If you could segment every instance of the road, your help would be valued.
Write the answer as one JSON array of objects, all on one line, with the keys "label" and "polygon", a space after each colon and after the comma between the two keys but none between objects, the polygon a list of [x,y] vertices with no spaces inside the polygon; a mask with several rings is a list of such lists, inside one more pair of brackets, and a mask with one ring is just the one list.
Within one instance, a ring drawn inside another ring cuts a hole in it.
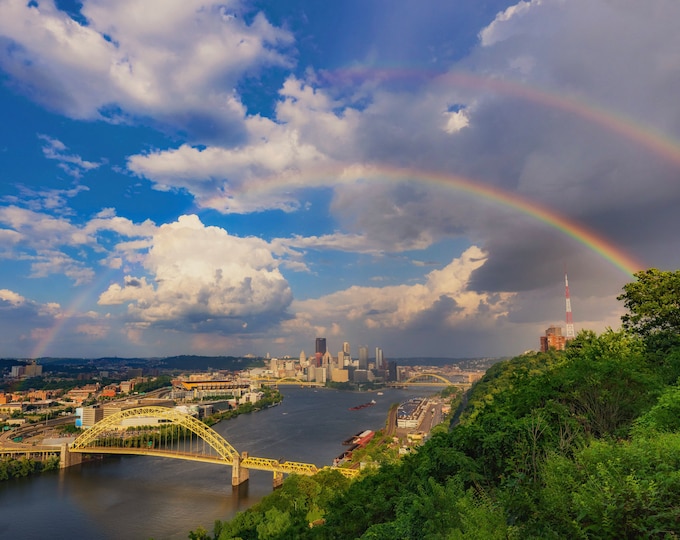
[{"label": "road", "polygon": [[[43,435],[49,430],[58,426],[73,423],[75,422],[75,415],[68,415],[45,421],[39,422],[35,424],[27,424],[11,430],[4,432],[0,436],[0,450],[14,450],[29,449],[33,450],[48,449],[49,447],[43,447],[35,442],[28,442],[27,439]],[[22,442],[15,442],[10,439],[21,436],[23,438]]]}]

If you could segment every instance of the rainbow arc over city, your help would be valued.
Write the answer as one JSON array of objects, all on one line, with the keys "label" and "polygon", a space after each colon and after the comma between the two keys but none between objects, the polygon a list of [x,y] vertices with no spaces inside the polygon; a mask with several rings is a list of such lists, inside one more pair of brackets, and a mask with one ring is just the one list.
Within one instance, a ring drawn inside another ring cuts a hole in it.
[{"label": "rainbow arc over city", "polygon": [[383,164],[355,165],[347,167],[333,167],[294,172],[281,176],[267,178],[248,183],[240,192],[251,196],[270,191],[283,192],[317,186],[329,186],[360,181],[420,182],[449,190],[500,206],[527,216],[538,221],[583,245],[611,263],[628,277],[642,269],[644,265],[607,238],[550,208],[528,198],[478,180],[445,172],[399,167]]},{"label": "rainbow arc over city", "polygon": [[[446,172],[379,164],[359,164],[347,166],[340,165],[297,171],[287,171],[272,177],[253,180],[236,190],[232,195],[265,193],[335,185],[362,180],[372,181],[419,182],[438,186],[515,211],[530,217],[561,233],[586,247],[630,277],[645,266],[610,240],[592,230],[548,207],[520,195],[478,180]],[[680,143],[669,135],[573,95],[567,95],[529,85],[515,80],[484,76],[462,71],[437,72],[423,69],[385,68],[354,66],[320,73],[320,80],[332,85],[352,84],[358,81],[380,84],[384,82],[421,82],[448,87],[510,97],[573,115],[646,149],[673,166],[680,167]],[[101,293],[94,284],[77,296],[55,325],[40,339],[33,352],[33,358],[40,357],[88,297]],[[221,207],[218,196],[205,206],[215,208]]]}]

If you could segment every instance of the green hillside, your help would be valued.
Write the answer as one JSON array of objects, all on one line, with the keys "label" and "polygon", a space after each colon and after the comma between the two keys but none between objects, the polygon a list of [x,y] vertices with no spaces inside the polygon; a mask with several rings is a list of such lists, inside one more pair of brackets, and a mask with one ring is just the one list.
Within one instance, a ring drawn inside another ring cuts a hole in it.
[{"label": "green hillside", "polygon": [[351,483],[334,472],[308,477],[290,477],[281,489],[229,522],[216,522],[214,532],[193,531],[190,538],[249,539],[395,539],[520,538],[678,538],[680,519],[680,272],[647,271],[636,274],[636,281],[626,286],[620,299],[627,310],[621,330],[602,333],[581,332],[564,352],[530,353],[494,365],[470,391],[466,407],[457,425],[432,437],[417,453],[406,457],[396,465],[387,464]]}]

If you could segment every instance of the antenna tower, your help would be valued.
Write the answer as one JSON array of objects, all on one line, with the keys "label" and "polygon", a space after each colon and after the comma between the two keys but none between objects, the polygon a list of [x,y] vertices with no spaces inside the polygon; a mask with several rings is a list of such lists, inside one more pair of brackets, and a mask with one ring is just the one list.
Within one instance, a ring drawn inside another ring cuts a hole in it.
[{"label": "antenna tower", "polygon": [[566,307],[566,339],[568,340],[576,338],[575,337],[574,329],[571,306],[569,287],[567,273],[565,269],[565,285]]}]

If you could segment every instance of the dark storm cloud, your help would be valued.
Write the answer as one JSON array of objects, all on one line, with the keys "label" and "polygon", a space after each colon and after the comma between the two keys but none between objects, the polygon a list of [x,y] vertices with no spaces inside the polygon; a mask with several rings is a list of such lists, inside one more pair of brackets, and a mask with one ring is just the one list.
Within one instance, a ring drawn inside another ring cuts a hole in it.
[{"label": "dark storm cloud", "polygon": [[[467,230],[465,213],[453,211],[451,207],[441,204],[442,193],[433,192],[415,182],[404,184],[351,184],[336,188],[330,208],[344,227],[350,231],[364,231],[373,242],[387,250],[399,251],[412,248],[425,247],[432,242],[447,236],[455,236],[463,234]],[[450,200],[450,196],[444,195],[444,199]]]},{"label": "dark storm cloud", "polygon": [[453,298],[446,296],[440,296],[428,309],[418,314],[408,325],[408,331],[414,331],[418,332],[426,329],[429,331],[445,331],[449,325],[446,324],[447,318],[452,314],[461,313],[463,310]]},{"label": "dark storm cloud", "polygon": [[[654,11],[633,2],[526,2],[482,32],[483,43],[453,69],[474,73],[469,83],[478,87],[477,96],[445,79],[428,81],[409,97],[407,92],[385,96],[378,94],[365,112],[367,121],[360,135],[365,158],[379,160],[391,156],[391,161],[464,175],[517,194],[598,234],[602,241],[651,265],[676,266],[680,263],[677,234],[680,229],[680,214],[671,210],[680,206],[680,145],[663,136],[664,131],[680,140],[680,104],[677,100],[680,40],[668,14],[680,14],[680,5],[664,1]],[[478,242],[488,252],[488,261],[473,276],[471,288],[487,291],[528,291],[559,282],[566,262],[570,275],[590,281],[589,293],[609,297],[628,277],[596,253],[597,249],[574,240],[543,223],[487,206],[479,206],[454,196],[423,196],[404,201],[393,187],[369,190],[374,208],[346,186],[339,188],[334,207],[339,217],[348,199],[358,201],[346,215],[372,235],[398,242],[399,238],[422,241],[461,233]],[[462,102],[470,124],[445,138],[431,129],[448,93],[452,102]],[[494,78],[513,80],[512,86],[494,85]],[[654,134],[652,126],[658,126],[661,134]]]}]

